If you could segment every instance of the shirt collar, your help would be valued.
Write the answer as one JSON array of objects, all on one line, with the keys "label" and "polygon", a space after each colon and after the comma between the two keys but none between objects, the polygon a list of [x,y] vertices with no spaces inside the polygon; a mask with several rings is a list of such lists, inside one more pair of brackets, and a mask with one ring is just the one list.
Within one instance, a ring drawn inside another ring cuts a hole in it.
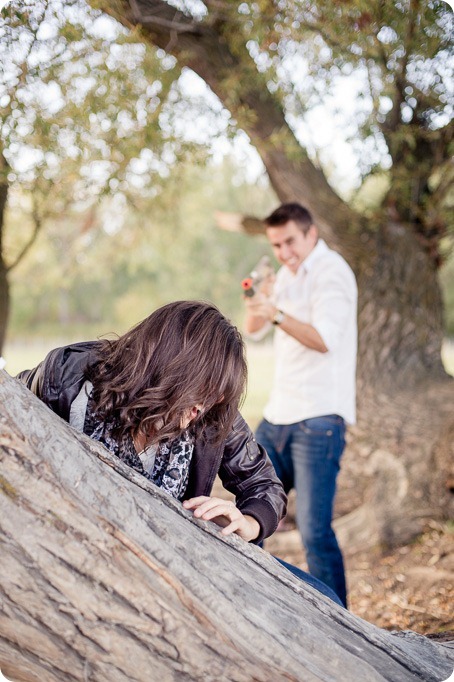
[{"label": "shirt collar", "polygon": [[318,240],[315,246],[298,268],[297,275],[302,275],[310,271],[316,261],[326,253],[329,249],[326,243],[323,239],[318,239]]}]

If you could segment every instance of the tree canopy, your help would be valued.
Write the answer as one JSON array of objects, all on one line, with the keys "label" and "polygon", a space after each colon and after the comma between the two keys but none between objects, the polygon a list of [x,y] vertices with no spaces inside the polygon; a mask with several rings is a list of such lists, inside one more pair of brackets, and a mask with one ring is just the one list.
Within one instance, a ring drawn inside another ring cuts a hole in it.
[{"label": "tree canopy", "polygon": [[[453,59],[449,48],[454,18],[444,1],[418,2],[365,3],[355,0],[341,3],[270,0],[259,2],[171,2],[143,0],[132,4],[127,19],[142,26],[143,33],[202,76],[231,112],[239,126],[246,130],[266,162],[265,144],[283,149],[294,161],[308,155],[316,166],[325,167],[316,134],[311,139],[310,112],[323,106],[337,107],[353,143],[362,177],[379,169],[388,171],[391,190],[384,205],[394,207],[400,220],[427,222],[435,209],[439,213],[454,178],[449,162],[451,155],[453,102],[450,84],[453,73]],[[346,89],[352,101],[346,113],[339,103]],[[122,19],[124,6],[119,2],[112,9]],[[171,31],[175,41],[165,43]],[[216,59],[210,51],[216,41]],[[267,114],[266,120],[260,120],[260,112]]]},{"label": "tree canopy", "polygon": [[[3,68],[0,83],[0,102],[2,109],[0,124],[0,184],[1,188],[0,259],[0,348],[5,334],[9,298],[7,278],[33,244],[44,223],[59,223],[61,261],[70,263],[78,237],[86,235],[103,221],[99,209],[104,196],[113,196],[118,215],[110,220],[112,230],[126,204],[137,211],[158,195],[171,173],[171,169],[195,150],[192,141],[174,135],[171,123],[173,102],[179,99],[174,83],[179,71],[174,59],[146,48],[142,42],[116,22],[79,1],[26,3],[12,1],[2,11],[3,20],[0,26],[0,57]],[[8,231],[5,212],[8,192],[12,209],[20,203],[22,221]],[[197,145],[197,154],[204,156],[204,145]]]}]

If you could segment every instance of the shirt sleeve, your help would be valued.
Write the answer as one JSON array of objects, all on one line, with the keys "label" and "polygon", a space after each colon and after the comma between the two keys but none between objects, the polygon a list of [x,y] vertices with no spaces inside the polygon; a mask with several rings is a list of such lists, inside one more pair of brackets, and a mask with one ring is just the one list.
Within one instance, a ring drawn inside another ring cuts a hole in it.
[{"label": "shirt sleeve", "polygon": [[262,327],[258,330],[254,332],[244,332],[244,336],[249,340],[254,341],[259,341],[263,339],[269,332],[272,328],[272,322],[266,321]]},{"label": "shirt sleeve", "polygon": [[347,328],[350,319],[356,315],[357,299],[357,290],[355,278],[349,267],[341,261],[340,263],[334,262],[325,266],[317,274],[314,279],[310,302],[310,310],[311,324],[321,336],[328,351],[336,350]]}]

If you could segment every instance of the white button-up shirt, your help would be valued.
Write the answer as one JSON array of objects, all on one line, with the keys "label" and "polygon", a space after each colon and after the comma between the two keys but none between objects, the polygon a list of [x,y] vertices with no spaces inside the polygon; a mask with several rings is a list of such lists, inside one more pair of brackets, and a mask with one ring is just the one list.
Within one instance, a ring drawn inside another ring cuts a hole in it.
[{"label": "white button-up shirt", "polygon": [[[329,352],[324,353],[308,348],[277,326],[274,339],[275,353],[275,367],[273,387],[263,415],[272,424],[290,424],[309,418],[331,414],[341,415],[349,424],[355,423],[355,384],[357,341],[357,288],[354,274],[344,259],[336,252],[331,250],[321,238],[294,275],[285,265],[278,271],[274,288],[273,301],[279,309],[298,320],[313,326],[321,336]],[[260,336],[264,335],[271,325],[265,325]]]}]

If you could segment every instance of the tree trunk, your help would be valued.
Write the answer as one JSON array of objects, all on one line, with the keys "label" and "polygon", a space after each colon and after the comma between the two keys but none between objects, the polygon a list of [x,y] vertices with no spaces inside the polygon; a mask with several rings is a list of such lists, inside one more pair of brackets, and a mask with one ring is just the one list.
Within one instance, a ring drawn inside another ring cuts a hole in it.
[{"label": "tree trunk", "polygon": [[292,576],[263,551],[236,538],[222,539],[216,525],[197,521],[177,503],[100,446],[74,431],[3,371],[0,375],[0,453],[2,461],[0,484],[2,559],[1,581],[0,668],[7,678],[19,682],[109,681],[187,680],[272,681],[278,680],[411,681],[439,682],[451,674],[454,663],[454,650],[411,632],[391,634],[353,616]]},{"label": "tree trunk", "polygon": [[379,227],[377,236],[367,238],[368,254],[360,254],[356,264],[359,292],[359,356],[358,369],[360,385],[377,386],[393,392],[397,389],[429,379],[433,380],[446,378],[441,359],[441,349],[443,338],[443,305],[437,270],[433,261],[415,238],[409,226],[391,222]]},{"label": "tree trunk", "polygon": [[10,301],[8,277],[7,276],[8,270],[4,258],[4,222],[8,191],[8,186],[6,177],[7,167],[6,161],[0,148],[0,356],[2,352],[5,339],[9,313],[9,305]]},{"label": "tree trunk", "polygon": [[[339,483],[339,498],[344,512],[350,508],[351,512],[336,520],[335,526],[340,544],[350,554],[375,545],[385,548],[407,543],[424,530],[424,526],[432,519],[449,519],[454,517],[454,440],[453,385],[452,379],[436,381],[428,379],[411,388],[385,392],[379,388],[365,387],[359,393],[360,412],[357,425],[350,429],[348,443],[343,461]],[[362,504],[354,508],[362,499]]]},{"label": "tree trunk", "polygon": [[6,333],[9,315],[9,305],[10,301],[9,286],[7,275],[7,269],[0,253],[0,355],[1,355],[6,337]]},{"label": "tree trunk", "polygon": [[[454,474],[454,380],[444,372],[441,360],[442,328],[442,302],[436,269],[424,250],[403,225],[389,223],[379,231],[378,237],[369,239],[370,255],[359,264],[358,273],[359,292],[358,425],[350,430],[350,439],[344,458],[340,486],[341,495],[355,488],[364,490],[361,505],[336,523],[339,539],[343,547],[351,553],[371,545],[394,546],[408,542],[421,532],[429,519],[449,519],[454,517],[454,497],[452,485]],[[358,500],[358,493],[351,498]]]}]

